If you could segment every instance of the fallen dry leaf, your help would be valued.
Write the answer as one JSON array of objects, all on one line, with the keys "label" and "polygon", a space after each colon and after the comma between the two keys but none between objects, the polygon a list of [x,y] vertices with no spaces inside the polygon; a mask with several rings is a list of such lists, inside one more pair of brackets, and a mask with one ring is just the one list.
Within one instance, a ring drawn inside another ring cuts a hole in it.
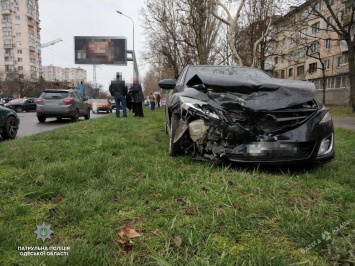
[{"label": "fallen dry leaf", "polygon": [[60,193],[55,197],[55,202],[58,203],[62,200],[62,197]]},{"label": "fallen dry leaf", "polygon": [[174,242],[176,246],[180,247],[182,243],[182,239],[179,235],[175,235],[173,239]]},{"label": "fallen dry leaf", "polygon": [[158,229],[155,229],[154,233],[153,231],[153,234],[158,235],[162,234],[160,233],[162,232]]},{"label": "fallen dry leaf", "polygon": [[125,235],[129,238],[135,238],[140,236],[141,235],[134,230],[136,229],[133,229],[129,228],[126,224],[126,227],[124,231],[125,231]]}]

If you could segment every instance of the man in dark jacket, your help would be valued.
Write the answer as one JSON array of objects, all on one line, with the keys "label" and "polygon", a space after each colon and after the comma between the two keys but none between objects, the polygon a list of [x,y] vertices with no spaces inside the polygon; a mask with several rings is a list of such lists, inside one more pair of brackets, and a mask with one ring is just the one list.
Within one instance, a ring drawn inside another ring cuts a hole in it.
[{"label": "man in dark jacket", "polygon": [[141,85],[138,80],[138,76],[134,76],[133,80],[133,84],[131,88],[130,89],[130,94],[131,92],[134,100],[134,103],[133,108],[135,115],[135,117],[142,117],[144,116],[143,112],[142,103],[145,101]]},{"label": "man in dark jacket", "polygon": [[116,75],[116,81],[112,81],[109,87],[110,94],[115,97],[116,107],[116,115],[119,119],[120,115],[120,106],[122,102],[123,116],[123,117],[127,117],[127,105],[125,96],[127,95],[127,86],[126,88],[125,83],[122,79],[121,81],[121,76],[118,72]]}]

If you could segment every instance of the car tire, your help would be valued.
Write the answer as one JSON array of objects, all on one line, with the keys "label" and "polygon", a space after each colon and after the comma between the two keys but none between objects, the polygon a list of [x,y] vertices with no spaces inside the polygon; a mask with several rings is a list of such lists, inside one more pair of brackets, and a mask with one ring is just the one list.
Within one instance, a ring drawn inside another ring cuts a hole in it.
[{"label": "car tire", "polygon": [[107,114],[110,112],[108,108],[106,111]]},{"label": "car tire", "polygon": [[15,112],[19,113],[22,112],[23,112],[23,108],[19,106],[15,108]]},{"label": "car tire", "polygon": [[8,117],[5,123],[5,127],[3,133],[2,131],[1,136],[5,139],[13,139],[16,137],[18,129],[18,123],[15,117],[11,116],[9,117]]},{"label": "car tire", "polygon": [[88,109],[87,114],[84,116],[85,120],[89,120],[90,118],[90,109]]},{"label": "car tire", "polygon": [[169,142],[169,155],[173,157],[178,155],[182,153],[181,146],[180,147],[181,140],[179,140],[175,143],[173,143],[173,140],[177,129],[179,125],[180,116],[176,113],[173,113],[170,120],[170,128],[171,132]]},{"label": "car tire", "polygon": [[75,111],[75,114],[72,118],[72,122],[78,122],[79,120],[79,112],[77,108]]},{"label": "car tire", "polygon": [[39,122],[42,123],[44,123],[46,121],[46,117],[44,116],[39,116],[37,117]]}]

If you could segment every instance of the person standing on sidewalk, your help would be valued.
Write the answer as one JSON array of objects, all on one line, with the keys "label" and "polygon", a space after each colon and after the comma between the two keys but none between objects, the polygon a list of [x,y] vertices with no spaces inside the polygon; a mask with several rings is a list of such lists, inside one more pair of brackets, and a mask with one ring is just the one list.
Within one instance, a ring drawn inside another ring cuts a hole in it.
[{"label": "person standing on sidewalk", "polygon": [[133,108],[135,115],[135,117],[144,117],[142,104],[144,101],[144,96],[141,85],[137,76],[134,76],[133,79],[133,84],[129,91],[132,95],[134,100],[134,104]]},{"label": "person standing on sidewalk", "polygon": [[116,73],[116,81],[112,81],[109,87],[110,94],[115,98],[116,106],[116,115],[119,119],[120,115],[120,107],[122,103],[122,105],[123,117],[127,117],[127,104],[125,96],[127,95],[127,86],[126,88],[125,83],[121,78],[121,77],[120,73]]}]

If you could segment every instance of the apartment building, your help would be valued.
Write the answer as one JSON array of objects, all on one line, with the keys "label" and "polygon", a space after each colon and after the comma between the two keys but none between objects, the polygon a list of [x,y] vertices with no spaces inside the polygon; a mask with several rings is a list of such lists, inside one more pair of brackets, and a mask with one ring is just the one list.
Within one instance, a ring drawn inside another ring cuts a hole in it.
[{"label": "apartment building", "polygon": [[49,66],[43,66],[42,69],[42,77],[47,81],[53,82],[56,81],[63,82],[67,82],[73,84],[78,84],[82,82],[86,83],[87,81],[87,71],[79,67],[77,68],[63,68],[51,65]]},{"label": "apartment building", "polygon": [[[333,19],[324,1],[313,0],[309,0],[297,7],[292,7],[289,13],[275,21],[274,26],[274,30],[278,33],[274,44],[274,48],[271,66],[274,76],[285,79],[304,80],[308,80],[314,82],[317,89],[317,99],[322,100],[323,94],[323,76],[325,76],[326,91],[325,98],[327,104],[343,104],[349,102],[350,86],[348,74],[347,47],[340,39],[337,33],[331,28],[330,23],[334,24]],[[350,11],[348,4],[349,1],[337,0],[328,0],[341,23],[347,23],[348,15]],[[320,12],[326,20],[317,15],[314,9]]]},{"label": "apartment building", "polygon": [[0,73],[2,77],[9,77],[10,75],[17,74],[29,79],[35,80],[39,77],[41,62],[40,26],[38,6],[38,0],[0,0],[1,4],[1,12],[2,32],[0,35],[0,44],[2,48],[0,51]]}]

